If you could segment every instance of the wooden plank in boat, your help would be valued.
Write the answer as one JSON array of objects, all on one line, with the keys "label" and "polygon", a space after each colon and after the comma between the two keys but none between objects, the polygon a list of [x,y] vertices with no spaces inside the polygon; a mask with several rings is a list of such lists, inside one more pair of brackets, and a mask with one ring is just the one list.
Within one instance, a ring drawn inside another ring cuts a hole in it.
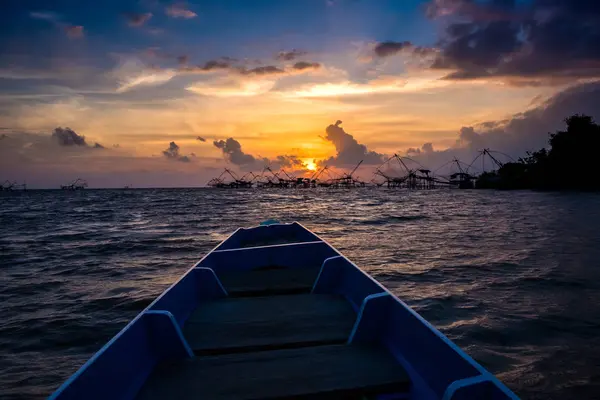
[{"label": "wooden plank in boat", "polygon": [[138,395],[138,400],[150,400],[167,399],[182,400],[206,398],[218,400],[241,399],[359,398],[362,396],[386,393],[407,393],[410,388],[410,381],[407,373],[389,353],[379,348],[356,345],[334,345],[304,348],[204,357],[198,357],[192,360],[159,365],[153,372]]},{"label": "wooden plank in boat", "polygon": [[270,269],[264,269],[238,272],[218,273],[218,277],[230,296],[240,297],[243,296],[263,296],[279,294],[304,293],[308,293],[312,288],[319,272],[320,268],[272,268]]},{"label": "wooden plank in boat", "polygon": [[234,298],[227,298],[202,304],[194,311],[184,326],[183,333],[191,347],[197,354],[220,354],[236,352],[308,346],[338,343],[343,343],[347,341],[355,321],[356,315],[350,303],[341,296],[322,294],[301,294],[264,297]]}]

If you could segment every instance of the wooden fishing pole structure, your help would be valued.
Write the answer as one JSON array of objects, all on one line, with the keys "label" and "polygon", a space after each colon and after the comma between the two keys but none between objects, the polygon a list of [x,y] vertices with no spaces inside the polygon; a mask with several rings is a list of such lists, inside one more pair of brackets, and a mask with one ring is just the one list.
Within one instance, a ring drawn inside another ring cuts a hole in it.
[{"label": "wooden fishing pole structure", "polygon": [[19,184],[15,181],[12,182],[8,180],[7,180],[0,185],[0,191],[14,191],[18,190],[23,191],[27,190],[27,188],[26,183]]},{"label": "wooden fishing pole structure", "polygon": [[[467,170],[471,170],[475,166],[477,161],[481,158],[481,172],[475,177],[475,188],[489,188],[496,187],[500,179],[498,172],[504,165],[494,154],[502,156],[509,159],[514,162],[514,159],[505,153],[484,148],[474,159]],[[491,161],[487,164],[492,166],[490,171],[486,171],[486,157]]]},{"label": "wooden fishing pole structure", "polygon": [[[226,168],[219,176],[210,180],[208,186],[219,188],[249,188],[253,187],[262,188],[351,188],[367,186],[378,187],[417,189],[431,189],[444,186],[451,188],[469,189],[475,187],[474,183],[483,177],[488,178],[493,175],[485,172],[486,158],[491,159],[491,164],[499,169],[503,165],[497,155],[510,156],[486,148],[480,152],[471,164],[466,164],[455,157],[437,169],[433,171],[416,160],[406,156],[395,154],[384,161],[380,166],[376,168],[372,178],[369,182],[364,182],[354,175],[365,160],[361,160],[348,172],[344,172],[338,175],[326,165],[317,170],[309,177],[298,177],[282,168],[276,172],[268,165],[264,167],[260,174],[249,172],[239,178],[233,171]],[[484,173],[480,175],[472,172],[476,162],[481,159]],[[443,168],[451,169],[451,172],[445,175],[437,174]]]},{"label": "wooden fishing pole structure", "polygon": [[61,189],[64,190],[82,190],[88,187],[88,183],[84,179],[78,178],[77,179],[70,183],[66,185],[61,185]]},{"label": "wooden fishing pole structure", "polygon": [[[435,188],[435,179],[430,175],[431,171],[415,160],[407,157],[401,157],[395,154],[389,158],[381,165],[377,168],[374,174],[385,179],[383,182],[379,182],[374,178],[373,180],[377,186],[381,186],[385,185],[389,188],[429,189]],[[396,161],[400,169],[401,176],[394,176],[388,170],[393,169],[391,162]],[[418,165],[418,168],[409,168],[405,161],[410,161]]]},{"label": "wooden fishing pole structure", "polygon": [[332,180],[332,186],[336,188],[350,188],[354,187],[365,186],[365,183],[355,178],[354,174],[363,162],[365,160],[360,160],[360,162],[352,169],[350,173],[345,173],[341,176]]},{"label": "wooden fishing pole structure", "polygon": [[453,159],[453,164],[457,166],[459,172],[455,172],[450,175],[449,180],[450,184],[456,186],[460,189],[470,189],[474,188],[474,181],[476,177],[468,172],[469,166],[463,168],[464,163],[456,158]]}]

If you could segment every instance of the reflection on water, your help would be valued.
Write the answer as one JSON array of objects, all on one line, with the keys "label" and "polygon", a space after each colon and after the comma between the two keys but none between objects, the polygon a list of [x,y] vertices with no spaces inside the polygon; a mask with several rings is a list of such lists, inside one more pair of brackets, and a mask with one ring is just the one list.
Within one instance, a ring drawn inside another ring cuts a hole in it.
[{"label": "reflection on water", "polygon": [[0,346],[0,398],[44,398],[193,263],[239,226],[251,226],[269,218],[302,222],[380,280],[524,398],[600,398],[600,247],[600,196],[592,194],[561,194],[528,192],[355,190],[351,191],[231,191],[181,190],[151,190],[5,193],[0,196]]}]

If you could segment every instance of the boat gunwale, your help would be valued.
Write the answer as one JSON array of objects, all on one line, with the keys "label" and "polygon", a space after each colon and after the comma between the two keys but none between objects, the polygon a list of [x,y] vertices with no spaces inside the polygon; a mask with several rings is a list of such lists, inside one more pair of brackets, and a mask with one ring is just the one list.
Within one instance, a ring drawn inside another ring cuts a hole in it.
[{"label": "boat gunwale", "polygon": [[55,400],[81,375],[115,342],[121,337],[139,320],[140,320],[147,311],[162,311],[160,310],[152,310],[152,307],[157,303],[173,288],[177,285],[201,263],[223,243],[231,238],[242,228],[238,228],[225,239],[214,247],[190,268],[187,270],[174,282],[158,296],[146,307],[142,310],[106,343],[97,351],[62,384],[48,397],[48,400]]},{"label": "boat gunwale", "polygon": [[[339,255],[323,259],[319,273],[316,279],[315,285],[319,278],[327,260],[341,257],[382,289],[382,294],[386,293],[414,317],[438,338],[451,348],[456,354],[478,371],[479,375],[457,379],[448,384],[444,393],[442,399],[451,399],[456,390],[483,382],[491,382],[508,397],[516,400],[520,399],[510,389],[493,374],[482,366],[451,340],[377,280],[350,260],[327,241],[295,220],[293,223],[281,224],[293,226],[295,224],[301,228],[313,234],[318,240],[310,242],[298,242],[251,247],[243,247],[218,250],[225,242],[229,240],[241,230],[248,230],[261,227],[259,226],[248,228],[238,228],[225,239],[215,246],[190,268],[186,270],[183,274],[128,323],[95,353],[48,397],[48,400],[55,400],[93,364],[101,356],[140,319],[144,316],[147,311],[162,311],[152,309],[168,292],[176,286],[189,274],[209,257],[213,253],[226,253],[261,248],[286,247],[299,245],[324,243]],[[473,383],[463,383],[473,379]],[[212,270],[216,273],[213,268],[203,267]],[[395,352],[391,352],[396,359]],[[357,315],[357,325],[359,320]]]},{"label": "boat gunwale", "polygon": [[[495,384],[503,393],[512,399],[519,400],[519,398],[503,383],[493,374],[481,365],[451,340],[402,300],[365,271],[359,267],[317,234],[313,232],[314,235],[331,247],[343,258],[362,273],[375,282],[399,304],[440,339],[460,356],[475,368],[481,374],[469,378],[474,378],[479,377],[484,378]],[[446,392],[452,391],[448,394],[452,395],[455,390],[453,385],[468,378],[463,378],[452,382],[446,387]],[[297,224],[306,229],[301,223]],[[326,259],[323,264],[328,260]]]}]

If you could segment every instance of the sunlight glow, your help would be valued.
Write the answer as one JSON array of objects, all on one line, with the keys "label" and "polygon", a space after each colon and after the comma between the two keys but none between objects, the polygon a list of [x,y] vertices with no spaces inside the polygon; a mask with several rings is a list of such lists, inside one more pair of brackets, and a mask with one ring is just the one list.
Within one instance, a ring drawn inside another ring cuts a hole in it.
[{"label": "sunlight glow", "polygon": [[303,165],[307,170],[312,171],[316,171],[317,167],[316,163],[315,163],[314,159],[304,159],[303,161]]}]

